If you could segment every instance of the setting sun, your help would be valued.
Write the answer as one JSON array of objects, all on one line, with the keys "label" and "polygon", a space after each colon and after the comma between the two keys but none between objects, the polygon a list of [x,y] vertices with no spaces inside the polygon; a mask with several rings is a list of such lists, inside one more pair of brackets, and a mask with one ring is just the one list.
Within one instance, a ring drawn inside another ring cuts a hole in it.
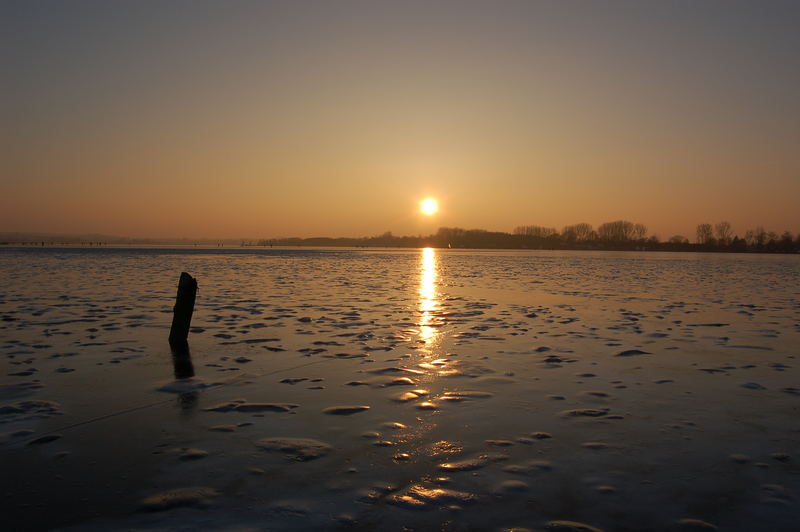
[{"label": "setting sun", "polygon": [[422,200],[419,205],[419,209],[421,213],[427,216],[431,216],[437,213],[439,209],[438,202],[436,199],[428,197]]}]

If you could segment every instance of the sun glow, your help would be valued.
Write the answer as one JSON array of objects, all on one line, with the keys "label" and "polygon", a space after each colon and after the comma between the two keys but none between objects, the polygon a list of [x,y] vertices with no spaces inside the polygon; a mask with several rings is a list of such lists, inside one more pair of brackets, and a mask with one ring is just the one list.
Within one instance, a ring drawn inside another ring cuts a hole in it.
[{"label": "sun glow", "polygon": [[438,201],[433,198],[429,197],[422,200],[419,205],[419,209],[422,214],[426,216],[431,216],[437,213],[439,209]]}]

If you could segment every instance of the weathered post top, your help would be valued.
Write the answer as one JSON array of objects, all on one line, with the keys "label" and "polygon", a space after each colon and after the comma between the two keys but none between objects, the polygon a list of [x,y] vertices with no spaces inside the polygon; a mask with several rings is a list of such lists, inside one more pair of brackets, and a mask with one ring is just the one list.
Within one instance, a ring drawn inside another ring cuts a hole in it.
[{"label": "weathered post top", "polygon": [[172,323],[169,338],[171,344],[187,342],[196,296],[198,285],[196,279],[187,273],[182,271],[179,281]]},{"label": "weathered post top", "polygon": [[179,279],[179,289],[190,289],[196,291],[198,285],[196,279],[186,272],[182,272]]}]

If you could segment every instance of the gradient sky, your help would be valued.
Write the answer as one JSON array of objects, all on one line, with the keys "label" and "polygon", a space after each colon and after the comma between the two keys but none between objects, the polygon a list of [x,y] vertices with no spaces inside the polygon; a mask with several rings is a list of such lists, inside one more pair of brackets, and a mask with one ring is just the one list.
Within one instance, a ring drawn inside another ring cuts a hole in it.
[{"label": "gradient sky", "polygon": [[[216,1],[1,1],[0,6],[1,122],[0,231],[93,232],[132,236],[201,237],[351,236],[430,233],[441,225],[509,231],[521,224],[556,226],[579,222],[600,223],[621,218],[643,223],[663,239],[677,233],[693,237],[696,223],[729,220],[739,235],[758,223],[774,231],[800,231],[800,2],[794,1],[450,1]],[[440,199],[441,214],[423,220],[416,203],[427,194]]]}]

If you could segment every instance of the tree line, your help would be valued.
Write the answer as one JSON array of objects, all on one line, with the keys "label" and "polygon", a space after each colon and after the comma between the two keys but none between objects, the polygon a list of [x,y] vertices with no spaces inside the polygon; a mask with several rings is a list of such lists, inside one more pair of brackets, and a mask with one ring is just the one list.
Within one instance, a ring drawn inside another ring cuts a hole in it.
[{"label": "tree line", "polygon": [[517,226],[511,233],[452,227],[442,227],[435,234],[424,236],[396,236],[389,232],[377,236],[358,238],[329,238],[325,237],[264,239],[241,244],[261,246],[336,246],[359,247],[420,247],[494,249],[553,249],[673,251],[736,252],[799,253],[800,249],[800,233],[795,237],[789,230],[779,235],[760,226],[746,231],[743,237],[734,234],[730,222],[724,221],[715,224],[703,223],[697,225],[695,238],[693,242],[683,235],[674,235],[663,241],[656,235],[649,235],[646,225],[623,220],[619,220],[602,224],[595,228],[586,222],[563,227],[561,231],[551,227],[532,225]]}]

